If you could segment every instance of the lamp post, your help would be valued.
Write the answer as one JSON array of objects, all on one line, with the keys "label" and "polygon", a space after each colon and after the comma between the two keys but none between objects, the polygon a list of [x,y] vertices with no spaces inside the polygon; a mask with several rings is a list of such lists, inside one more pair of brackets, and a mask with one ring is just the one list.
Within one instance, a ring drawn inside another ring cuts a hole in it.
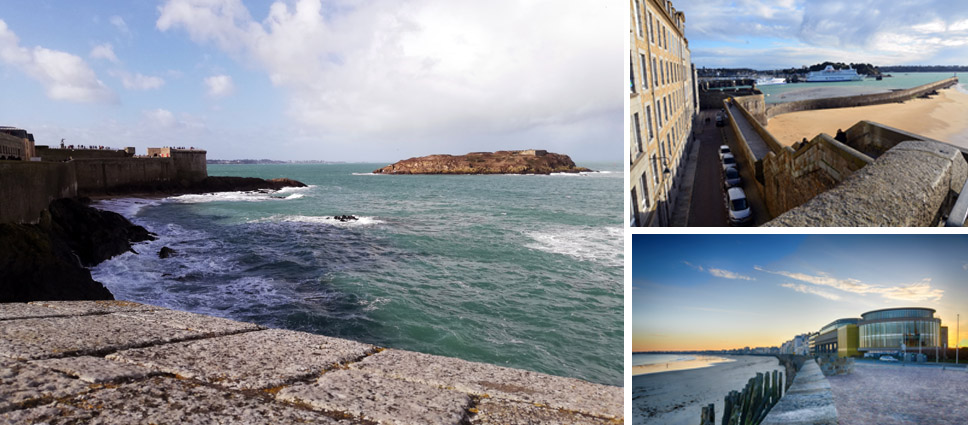
[{"label": "lamp post", "polygon": [[661,180],[662,191],[664,195],[663,209],[664,225],[669,226],[670,224],[671,218],[669,214],[669,190],[666,176],[672,173],[667,164],[668,157],[661,156],[659,157],[653,157],[653,161],[662,167]]}]

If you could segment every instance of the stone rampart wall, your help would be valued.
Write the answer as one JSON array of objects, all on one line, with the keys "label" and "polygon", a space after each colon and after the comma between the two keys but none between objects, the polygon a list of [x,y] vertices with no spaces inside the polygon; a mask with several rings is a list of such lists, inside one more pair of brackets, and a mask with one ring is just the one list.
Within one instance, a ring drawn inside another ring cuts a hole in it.
[{"label": "stone rampart wall", "polygon": [[806,144],[799,143],[791,147],[784,147],[777,153],[769,153],[763,162],[765,201],[772,216],[777,216],[795,207],[832,188],[854,172],[873,162],[872,158],[840,142],[825,134],[821,134]]},{"label": "stone rampart wall", "polygon": [[734,98],[736,106],[747,119],[753,127],[756,132],[762,137],[771,151],[775,153],[781,151],[783,146],[777,140],[764,126],[766,122],[765,111],[765,105],[762,94],[739,98]]},{"label": "stone rampart wall", "polygon": [[949,211],[968,177],[968,165],[960,150],[950,144],[928,141],[905,141],[893,147],[870,164],[855,172],[842,183],[768,222],[765,226],[796,227],[826,226],[845,227],[872,226],[936,226]]},{"label": "stone rampart wall", "polygon": [[67,163],[54,163],[19,161],[5,161],[0,163],[0,222],[17,222],[36,223],[51,201],[55,199],[73,197],[78,193],[73,164]]},{"label": "stone rampart wall", "polygon": [[737,156],[737,161],[743,161],[742,166],[746,167],[750,170],[756,170],[756,159],[745,137],[736,122],[731,110],[728,106],[728,100],[724,100],[722,106],[726,113],[726,119],[728,120],[729,126],[735,137],[739,146],[740,155]]},{"label": "stone rampart wall", "polygon": [[206,151],[196,150],[171,150],[171,158],[173,158],[177,181],[182,185],[186,185],[204,180],[207,176]]},{"label": "stone rampart wall", "polygon": [[72,159],[101,159],[124,158],[131,156],[122,150],[79,149],[67,149],[51,148],[47,146],[36,146],[36,155],[40,157],[42,161],[51,161],[55,162],[62,161],[66,161]]},{"label": "stone rampart wall", "polygon": [[85,159],[72,161],[76,167],[76,174],[78,193],[84,195],[103,193],[115,189],[136,186],[158,186],[172,183],[176,177],[175,161],[171,158],[124,158],[122,159]]},{"label": "stone rampart wall", "polygon": [[834,425],[838,423],[838,415],[830,385],[816,362],[811,359],[804,363],[798,372],[787,392],[771,410],[761,423],[763,425],[823,425],[827,424]]},{"label": "stone rampart wall", "polygon": [[[847,140],[847,144],[862,152],[872,157],[876,158],[903,141],[918,140],[944,143],[939,141],[874,122],[870,121],[860,121],[846,131]],[[961,151],[964,156],[968,159],[968,149],[950,145]]]},{"label": "stone rampart wall", "polygon": [[774,104],[766,108],[765,114],[768,119],[781,114],[799,111],[851,107],[871,105],[904,101],[941,89],[955,85],[958,81],[958,77],[951,77],[943,80],[904,90],[898,90],[893,92],[819,99],[814,99]]}]

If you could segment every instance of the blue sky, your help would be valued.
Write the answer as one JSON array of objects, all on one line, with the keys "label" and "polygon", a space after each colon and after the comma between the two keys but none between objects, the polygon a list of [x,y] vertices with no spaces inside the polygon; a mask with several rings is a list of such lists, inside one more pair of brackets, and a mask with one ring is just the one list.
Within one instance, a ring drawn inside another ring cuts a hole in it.
[{"label": "blue sky", "polygon": [[808,65],[824,61],[867,62],[877,65],[928,64],[947,65],[968,65],[968,8],[962,0],[887,1],[875,0],[677,0],[673,5],[686,15],[686,33],[696,67],[750,67],[756,69],[770,69]]},{"label": "blue sky", "polygon": [[1,125],[19,126],[33,132],[39,144],[58,144],[62,137],[75,144],[144,147],[174,145],[207,147],[210,158],[311,159],[384,162],[433,153],[461,154],[472,151],[537,148],[568,154],[578,161],[619,161],[623,151],[623,100],[619,97],[622,45],[613,26],[624,21],[623,8],[592,0],[563,2],[496,0],[492,2],[312,0],[245,1],[235,0],[83,1],[0,1],[0,81],[5,93],[0,102]]},{"label": "blue sky", "polygon": [[634,235],[632,261],[633,287],[633,346],[635,350],[651,350],[740,348],[746,346],[776,346],[798,334],[817,330],[838,318],[859,316],[867,311],[883,308],[910,306],[935,308],[944,325],[949,326],[950,342],[954,345],[956,313],[962,316],[961,338],[963,346],[968,343],[968,235]]}]

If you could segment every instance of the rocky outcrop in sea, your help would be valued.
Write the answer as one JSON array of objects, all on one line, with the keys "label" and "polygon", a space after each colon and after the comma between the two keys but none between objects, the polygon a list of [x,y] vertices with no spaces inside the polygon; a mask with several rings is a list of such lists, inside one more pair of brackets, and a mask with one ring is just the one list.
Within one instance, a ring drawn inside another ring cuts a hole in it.
[{"label": "rocky outcrop in sea", "polygon": [[521,150],[517,151],[477,152],[457,156],[451,155],[433,155],[412,158],[400,161],[374,171],[377,174],[541,174],[589,172],[593,170],[582,167],[577,167],[569,156],[562,154],[552,153],[542,150]]}]

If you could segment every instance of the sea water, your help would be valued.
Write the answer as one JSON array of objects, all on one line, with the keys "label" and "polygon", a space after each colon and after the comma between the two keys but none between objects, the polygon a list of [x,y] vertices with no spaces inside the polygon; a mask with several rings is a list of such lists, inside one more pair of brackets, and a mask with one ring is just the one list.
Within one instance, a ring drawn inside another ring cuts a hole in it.
[{"label": "sea water", "polygon": [[[757,86],[758,89],[764,93],[766,104],[780,103],[792,100],[799,100],[800,97],[784,99],[784,94],[821,88],[839,89],[837,96],[847,96],[883,92],[900,89],[907,89],[934,82],[940,81],[955,75],[951,72],[911,72],[907,73],[889,72],[892,77],[886,77],[879,81],[870,77],[859,81],[833,82],[796,83]],[[818,93],[819,97],[831,97],[830,93],[824,91]],[[806,96],[803,98],[812,98],[812,96]]]},{"label": "sea water", "polygon": [[[155,200],[121,199],[100,202],[94,206],[119,212],[158,235],[158,240],[135,245],[134,250],[96,266],[91,273],[118,298],[282,328],[357,340],[381,346],[454,357],[621,386],[623,363],[623,177],[621,164],[580,164],[603,172],[547,175],[372,175],[371,171],[386,164],[209,165],[209,174],[269,178],[288,177],[311,185],[272,193],[226,193],[180,196]],[[157,255],[163,245],[176,250],[176,256],[163,260]],[[360,220],[343,222],[332,218],[337,215],[357,215]]]}]

